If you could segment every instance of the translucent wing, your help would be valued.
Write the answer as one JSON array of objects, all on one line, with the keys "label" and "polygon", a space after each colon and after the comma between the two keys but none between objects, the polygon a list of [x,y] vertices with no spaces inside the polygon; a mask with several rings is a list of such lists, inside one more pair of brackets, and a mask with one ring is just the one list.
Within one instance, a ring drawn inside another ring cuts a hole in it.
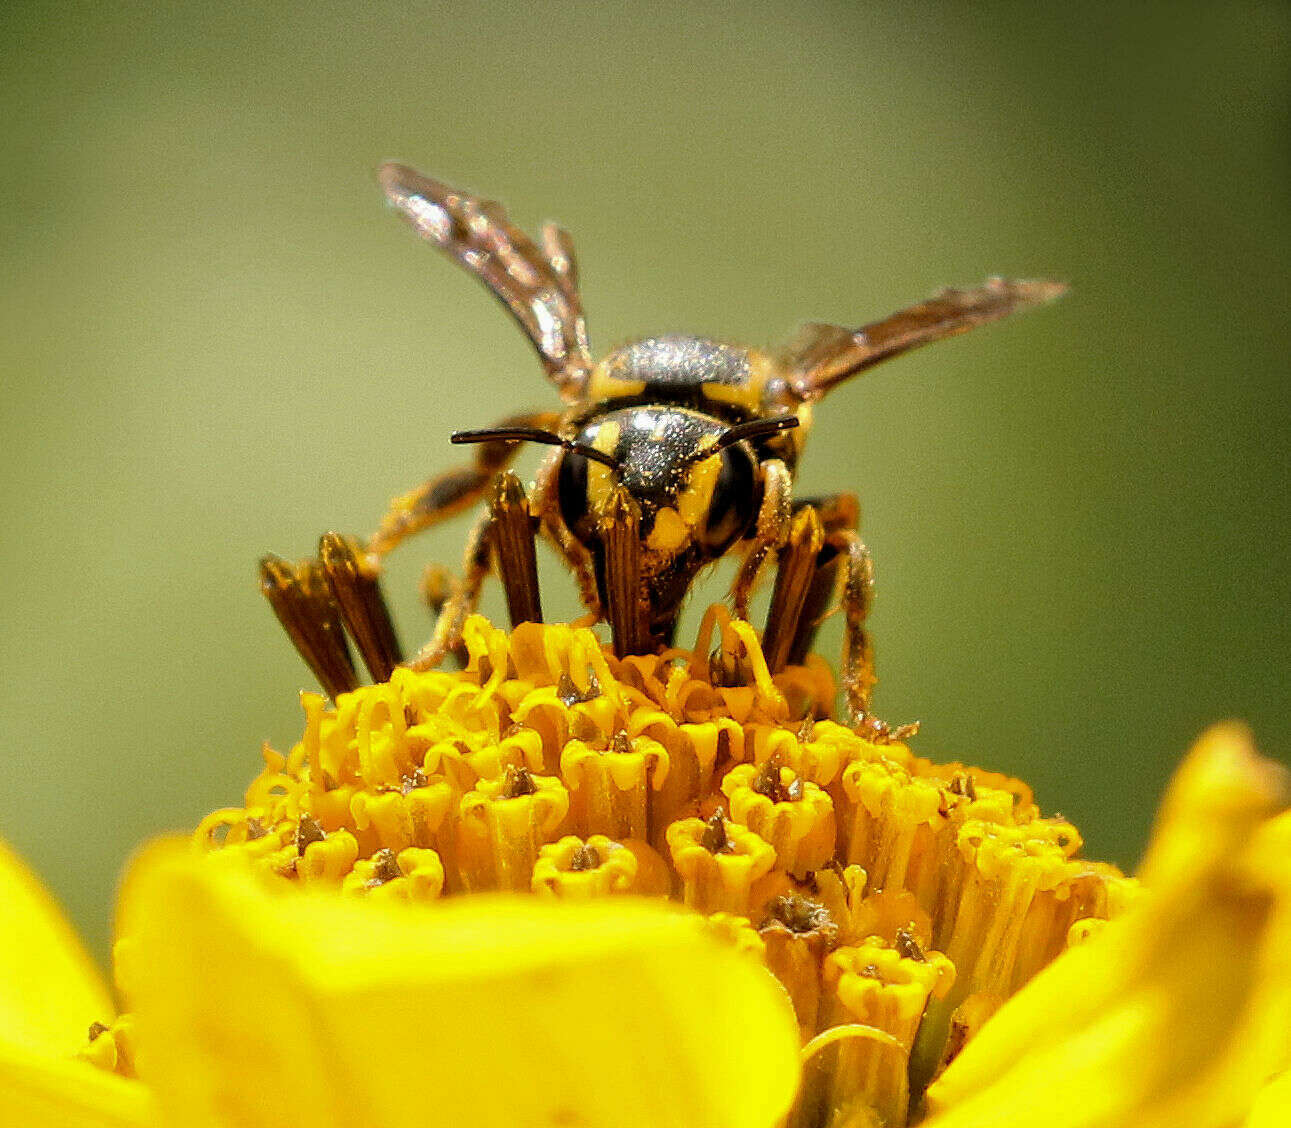
[{"label": "translucent wing", "polygon": [[967,331],[979,325],[999,319],[1017,310],[1051,301],[1065,292],[1065,284],[1047,281],[1019,281],[991,278],[981,287],[965,290],[947,289],[932,298],[856,330],[821,324],[807,325],[784,352],[791,389],[802,400],[816,400],[840,382],[887,359],[914,348]]},{"label": "translucent wing", "polygon": [[476,275],[510,311],[533,343],[547,373],[567,397],[575,399],[590,367],[590,353],[584,316],[577,288],[577,272],[570,236],[553,226],[544,227],[541,247],[511,223],[501,205],[468,195],[401,165],[392,163],[381,167],[378,177],[388,198],[421,236],[439,247]]}]

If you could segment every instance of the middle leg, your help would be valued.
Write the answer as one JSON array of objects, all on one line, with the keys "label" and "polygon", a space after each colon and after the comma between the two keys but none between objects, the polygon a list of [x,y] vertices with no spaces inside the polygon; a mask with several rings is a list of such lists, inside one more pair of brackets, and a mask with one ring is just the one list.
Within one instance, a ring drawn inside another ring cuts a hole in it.
[{"label": "middle leg", "polygon": [[486,511],[479,518],[468,536],[464,552],[461,575],[452,580],[452,590],[440,613],[430,640],[405,664],[414,670],[423,671],[433,668],[441,662],[446,654],[455,649],[460,642],[465,621],[478,604],[481,588],[489,570],[491,541],[491,533],[494,521],[492,511]]}]

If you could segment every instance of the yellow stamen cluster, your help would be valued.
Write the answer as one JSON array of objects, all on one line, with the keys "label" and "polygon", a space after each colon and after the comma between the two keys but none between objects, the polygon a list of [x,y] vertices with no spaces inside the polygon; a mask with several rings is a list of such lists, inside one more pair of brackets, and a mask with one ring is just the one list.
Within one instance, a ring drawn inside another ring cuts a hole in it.
[{"label": "yellow stamen cluster", "polygon": [[1079,860],[1080,835],[1062,820],[1041,817],[1026,785],[958,764],[934,766],[898,743],[873,744],[828,718],[835,686],[819,658],[771,676],[752,628],[715,607],[705,619],[696,648],[616,660],[589,630],[528,624],[508,633],[474,616],[464,630],[469,664],[463,672],[396,670],[389,682],[341,695],[335,704],[304,693],[305,733],[286,756],[264,748],[265,769],[247,790],[244,807],[215,811],[194,832],[199,847],[239,853],[270,882],[332,886],[346,895],[421,901],[491,889],[575,899],[628,893],[670,897],[709,917],[709,929],[775,973],[793,1003],[805,1047],[809,1098],[904,1119],[910,1099],[907,1076],[924,1085],[1012,992],[1091,926],[1118,913],[1135,889],[1116,869]]}]

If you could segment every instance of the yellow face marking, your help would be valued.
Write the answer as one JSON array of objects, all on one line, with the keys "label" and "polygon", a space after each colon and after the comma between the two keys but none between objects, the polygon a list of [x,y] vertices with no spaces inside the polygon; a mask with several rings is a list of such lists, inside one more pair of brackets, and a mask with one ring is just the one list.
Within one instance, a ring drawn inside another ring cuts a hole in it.
[{"label": "yellow face marking", "polygon": [[[654,525],[646,541],[647,547],[662,554],[672,555],[684,548],[701,528],[711,504],[714,488],[721,466],[720,457],[712,456],[692,464],[687,480],[678,495],[676,508],[666,507],[657,513]],[[705,436],[704,445],[711,445],[715,438]]]},{"label": "yellow face marking", "polygon": [[657,511],[654,524],[646,541],[647,548],[671,555],[683,548],[690,538],[690,530],[675,508],[667,507]]},{"label": "yellow face marking", "polygon": [[711,505],[716,480],[721,468],[721,456],[711,456],[693,464],[688,480],[679,497],[677,508],[681,519],[689,529],[695,530],[700,527]]},{"label": "yellow face marking", "polygon": [[[603,508],[608,502],[615,479],[610,468],[601,463],[588,460],[588,498],[591,511],[594,514]],[[618,422],[606,421],[598,427],[592,446],[608,455],[613,453],[619,441],[621,428]]]}]

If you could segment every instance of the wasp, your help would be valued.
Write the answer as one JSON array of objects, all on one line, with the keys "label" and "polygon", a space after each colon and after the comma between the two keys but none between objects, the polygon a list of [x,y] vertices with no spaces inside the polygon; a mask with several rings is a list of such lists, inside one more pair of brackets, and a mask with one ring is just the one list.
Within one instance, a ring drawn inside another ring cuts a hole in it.
[{"label": "wasp", "polygon": [[[463,626],[491,569],[502,582],[512,624],[543,621],[534,542],[546,539],[570,567],[591,621],[607,621],[617,655],[653,652],[670,645],[684,599],[701,569],[733,553],[740,559],[730,598],[734,615],[747,619],[751,595],[765,569],[777,572],[762,643],[772,673],[805,657],[821,621],[837,600],[846,622],[841,674],[849,723],[878,737],[894,735],[869,712],[875,664],[866,622],[873,598],[873,561],[857,530],[859,506],[854,493],[795,499],[793,483],[816,403],[846,380],[894,356],[1059,296],[1065,287],[1054,282],[990,279],[977,289],[952,289],[857,329],[811,323],[782,349],[760,350],[695,336],[667,335],[632,341],[594,362],[587,334],[572,240],[560,227],[545,225],[537,242],[513,225],[503,208],[396,164],[386,164],[378,176],[387,198],[417,232],[479,278],[523,328],[564,407],[512,415],[490,429],[455,432],[451,442],[474,445],[474,459],[397,498],[367,542],[331,532],[323,536],[317,558],[294,564],[272,555],[261,561],[261,587],[297,649],[332,697],[357,685],[347,632],[374,679],[384,681],[404,658],[379,583],[381,559],[407,538],[483,501],[485,505],[467,539],[461,571],[450,582],[436,569],[422,585],[438,616],[431,639],[407,663],[415,669],[432,668],[459,646]],[[551,446],[529,491],[508,467],[519,443]]]}]

